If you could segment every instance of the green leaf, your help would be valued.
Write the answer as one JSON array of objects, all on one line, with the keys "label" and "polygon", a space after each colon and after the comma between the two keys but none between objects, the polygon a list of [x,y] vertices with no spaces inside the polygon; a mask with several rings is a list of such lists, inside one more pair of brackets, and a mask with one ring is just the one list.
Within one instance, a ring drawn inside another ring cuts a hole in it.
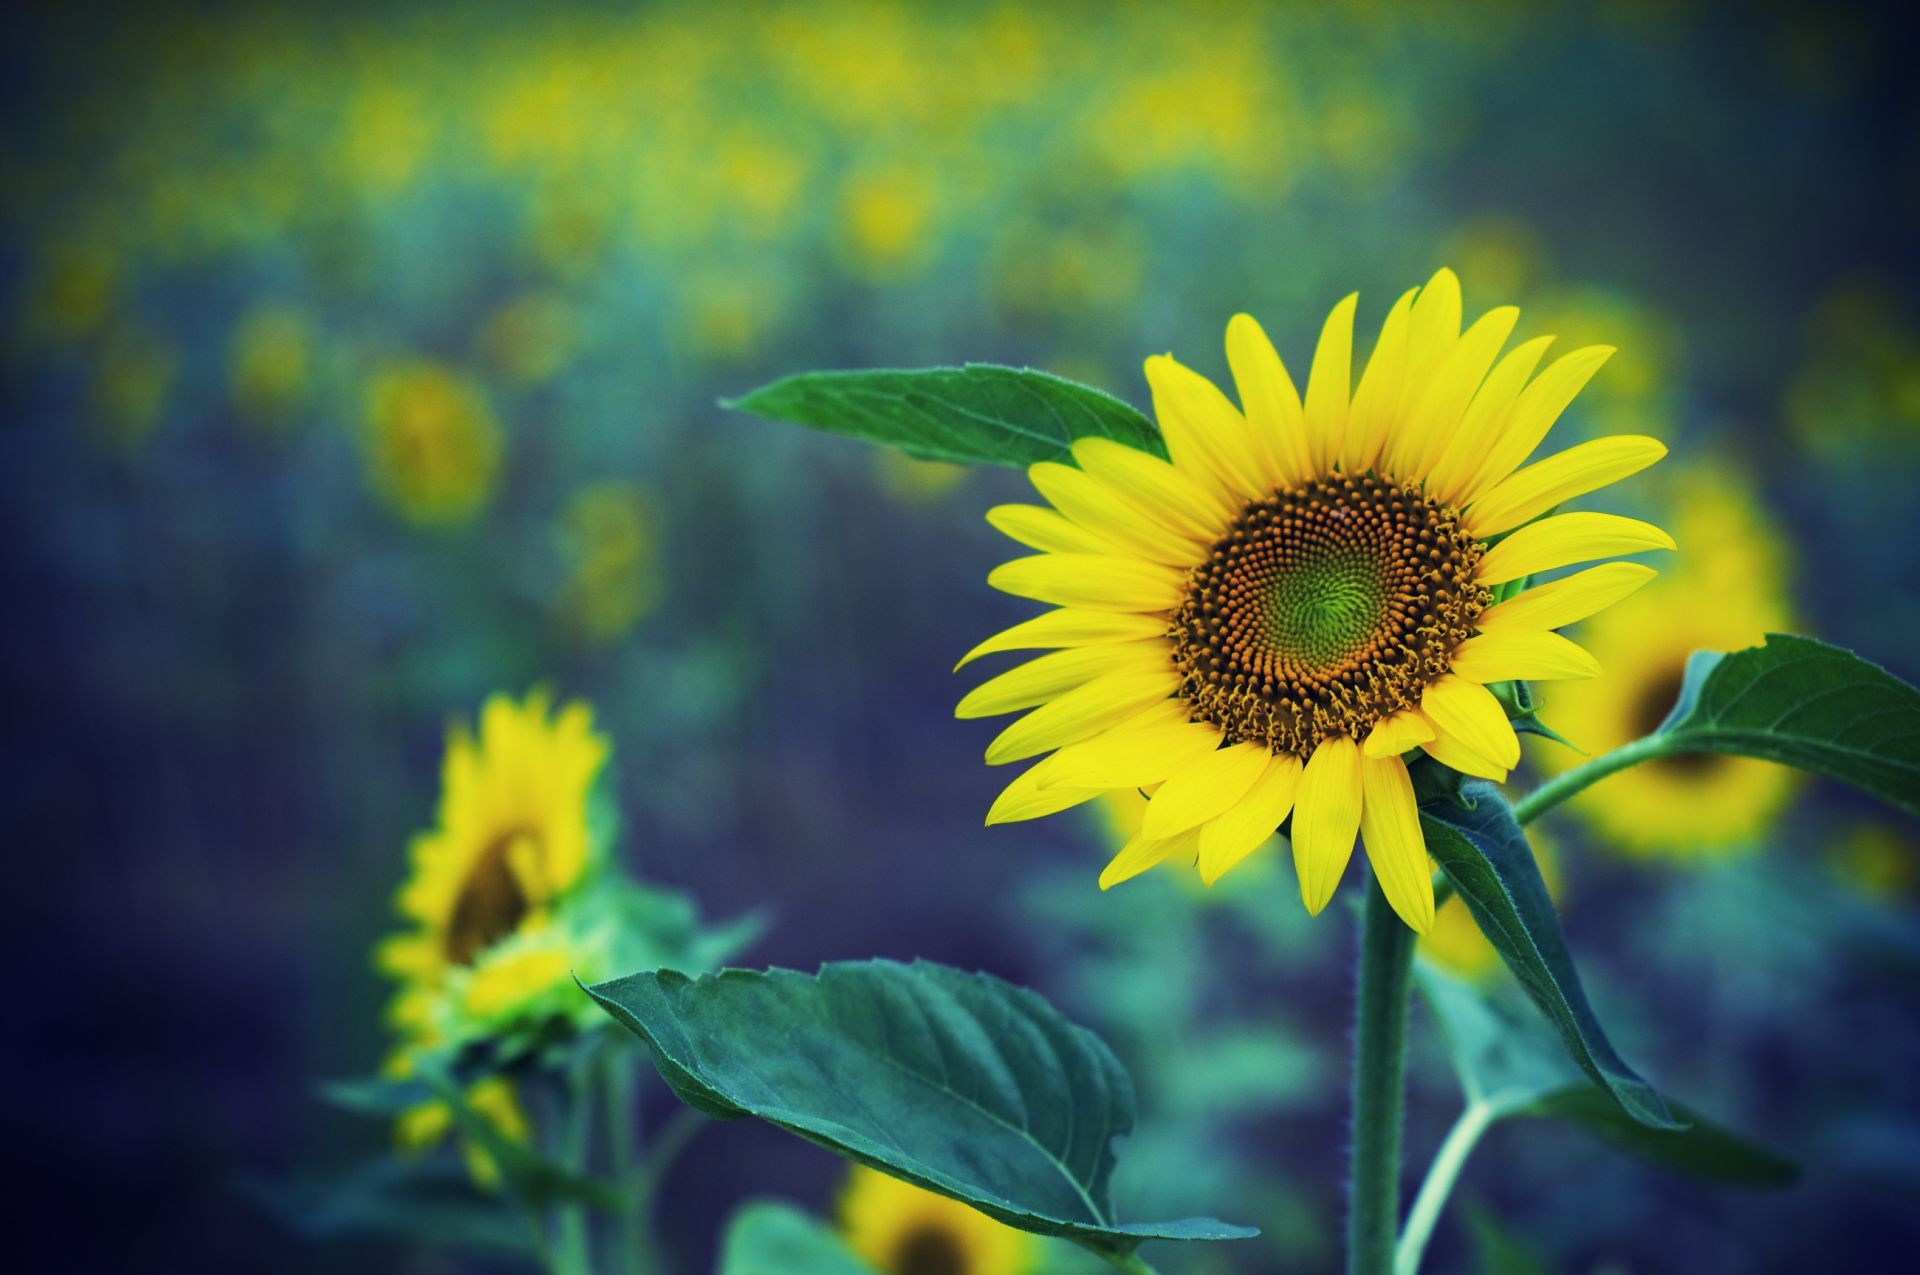
[{"label": "green leaf", "polygon": [[1911,813],[1920,814],[1920,691],[1852,652],[1803,636],[1770,634],[1763,645],[1726,655],[1701,651],[1690,659],[1678,703],[1657,734],[1670,746],[1661,751],[1726,753],[1779,762],[1855,785]]},{"label": "green leaf", "polygon": [[1483,931],[1531,998],[1558,1030],[1568,1053],[1595,1083],[1605,1088],[1634,1119],[1659,1128],[1679,1127],[1660,1095],[1619,1056],[1607,1037],[1587,999],[1532,852],[1511,809],[1494,786],[1480,779],[1461,785],[1461,802],[1434,801],[1422,806],[1422,824],[1429,852],[1445,871]]},{"label": "green leaf", "polygon": [[614,1018],[647,1041],[661,1074],[684,1100],[711,1115],[755,1116],[859,1162],[964,1202],[1020,1230],[1067,1237],[1107,1256],[1125,1256],[1145,1240],[1242,1239],[1257,1232],[1203,1218],[1151,1225],[1118,1223],[1107,1197],[1115,1160],[1110,1141],[1134,1126],[1134,1090],[1129,1076],[1100,1038],[1066,1020],[1038,995],[993,978],[934,964],[875,961],[828,964],[815,977],[789,970],[729,971],[694,979],[667,970],[640,973],[587,989]]},{"label": "green leaf", "polygon": [[283,1182],[247,1181],[240,1191],[295,1233],[315,1241],[373,1237],[395,1237],[432,1247],[454,1246],[517,1254],[532,1252],[532,1238],[523,1220],[510,1208],[503,1197],[478,1190],[457,1157],[404,1158],[384,1156],[341,1171]]},{"label": "green leaf", "polygon": [[1164,458],[1164,446],[1156,426],[1133,407],[1101,391],[1041,371],[971,363],[959,368],[818,372],[788,376],[721,405],[759,415],[897,447],[921,459],[1024,467],[1043,460],[1071,462],[1068,444],[1082,437],[1105,437]]},{"label": "green leaf", "polygon": [[1653,1129],[1628,1116],[1607,1093],[1587,1082],[1537,1016],[1523,1014],[1506,999],[1472,985],[1425,962],[1417,960],[1414,974],[1422,995],[1439,1024],[1468,1102],[1488,1105],[1498,1117],[1527,1116],[1572,1120],[1631,1154],[1724,1185],[1764,1187],[1787,1185],[1798,1173],[1793,1163],[1675,1103],[1675,1110],[1691,1123],[1680,1129]]},{"label": "green leaf", "polygon": [[873,1268],[847,1247],[838,1234],[817,1219],[785,1203],[773,1201],[750,1201],[735,1212],[728,1226],[718,1275],[875,1275]]}]

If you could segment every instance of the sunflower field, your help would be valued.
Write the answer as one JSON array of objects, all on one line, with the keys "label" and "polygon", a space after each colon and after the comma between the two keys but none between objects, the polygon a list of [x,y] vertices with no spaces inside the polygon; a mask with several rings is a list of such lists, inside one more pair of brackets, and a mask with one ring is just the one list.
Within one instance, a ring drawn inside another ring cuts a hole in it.
[{"label": "sunflower field", "polygon": [[1900,12],[1867,4],[1010,2],[481,3],[462,6],[165,5],[23,11],[0,62],[0,394],[12,870],[1,899],[17,985],[9,1131],[20,1269],[710,1275],[994,1275],[1903,1270],[1920,1240],[1920,119]]}]

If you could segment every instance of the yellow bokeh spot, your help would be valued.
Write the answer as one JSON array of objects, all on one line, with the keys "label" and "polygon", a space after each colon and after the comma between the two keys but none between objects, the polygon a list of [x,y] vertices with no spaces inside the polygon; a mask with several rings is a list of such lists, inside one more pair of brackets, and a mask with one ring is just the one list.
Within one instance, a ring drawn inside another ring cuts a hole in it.
[{"label": "yellow bokeh spot", "polygon": [[1032,1269],[1038,1254],[1038,1243],[1032,1236],[999,1223],[969,1206],[863,1166],[854,1167],[840,1198],[840,1222],[849,1245],[883,1275],[916,1275],[933,1269],[947,1275],[1020,1275]]},{"label": "yellow bokeh spot", "polygon": [[368,388],[363,436],[368,481],[377,494],[406,519],[421,525],[455,525],[473,518],[490,496],[500,458],[501,431],[483,392],[475,382],[436,363],[416,360],[399,363],[378,374]]},{"label": "yellow bokeh spot", "polygon": [[229,381],[231,398],[237,411],[246,419],[259,423],[281,422],[301,404],[308,393],[314,373],[316,334],[312,324],[300,310],[282,306],[265,306],[248,313],[237,326],[229,346]]}]

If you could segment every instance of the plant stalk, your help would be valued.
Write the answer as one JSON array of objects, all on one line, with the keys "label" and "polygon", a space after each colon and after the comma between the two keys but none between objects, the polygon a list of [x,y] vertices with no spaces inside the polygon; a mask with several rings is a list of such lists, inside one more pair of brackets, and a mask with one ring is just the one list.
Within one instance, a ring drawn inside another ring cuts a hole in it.
[{"label": "plant stalk", "polygon": [[1664,756],[1676,751],[1666,736],[1656,732],[1594,758],[1549,780],[1515,804],[1513,810],[1516,819],[1523,825],[1607,776],[1637,764]]},{"label": "plant stalk", "polygon": [[1356,1017],[1348,1226],[1348,1275],[1391,1275],[1397,1229],[1405,1059],[1405,1039],[1415,935],[1394,912],[1375,881],[1363,913]]},{"label": "plant stalk", "polygon": [[1409,1213],[1394,1259],[1394,1275],[1416,1275],[1434,1227],[1469,1156],[1483,1134],[1498,1118],[1499,1112],[1495,1104],[1482,1100],[1473,1100],[1465,1107],[1438,1150]]}]

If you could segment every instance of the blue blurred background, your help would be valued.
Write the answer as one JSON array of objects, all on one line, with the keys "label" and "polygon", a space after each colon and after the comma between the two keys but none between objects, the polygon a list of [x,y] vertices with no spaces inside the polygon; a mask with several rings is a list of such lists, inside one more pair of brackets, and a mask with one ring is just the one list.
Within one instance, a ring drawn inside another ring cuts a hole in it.
[{"label": "blue blurred background", "polygon": [[[1165,349],[1218,376],[1225,319],[1249,309],[1301,367],[1327,307],[1356,288],[1369,335],[1392,298],[1446,263],[1462,274],[1470,312],[1518,301],[1524,332],[1621,347],[1561,430],[1654,433],[1674,454],[1631,509],[1728,547],[1622,642],[1658,650],[1662,615],[1738,613],[1849,645],[1913,681],[1920,641],[1920,119],[1898,22],[1865,6],[1456,2],[1415,6],[706,4],[195,9],[13,15],[0,78],[5,459],[0,476],[10,848],[2,925],[11,974],[6,1139],[27,1251],[57,1241],[74,1269],[468,1269],[390,1245],[314,1249],[249,1205],[235,1185],[381,1145],[389,1134],[313,1101],[319,1079],[366,1072],[383,1051],[382,984],[370,965],[412,833],[431,819],[447,722],[538,683],[591,701],[608,736],[631,866],[721,915],[771,908],[753,963],[922,955],[1030,982],[1109,1035],[1141,1081],[1144,1117],[1119,1194],[1137,1216],[1209,1212],[1266,1228],[1250,1246],[1159,1255],[1178,1272],[1329,1269],[1338,1260],[1351,921],[1339,908],[1309,924],[1280,859],[1207,895],[1164,874],[1100,896],[1093,883],[1114,834],[1096,817],[981,829],[998,777],[978,757],[993,727],[952,721],[958,655],[1026,610],[982,582],[1010,552],[978,515],[1024,490],[1017,472],[962,472],[723,412],[715,401],[793,369],[992,361],[1047,367],[1145,404],[1140,358]],[[1572,944],[1628,1053],[1673,1093],[1804,1161],[1802,1183],[1778,1196],[1713,1192],[1544,1125],[1501,1130],[1469,1169],[1465,1189],[1551,1270],[1859,1269],[1920,1239],[1920,883],[1915,827],[1835,788],[1755,779],[1713,797],[1685,842],[1622,853],[1603,813],[1550,827]],[[704,1135],[666,1191],[665,1237],[683,1270],[704,1270],[730,1205],[767,1192],[827,1208],[841,1171],[825,1153],[744,1123]],[[1409,1151],[1422,1164],[1458,1103],[1431,1029],[1419,1025]],[[1452,1216],[1437,1235],[1434,1269],[1473,1269],[1473,1236]]]}]

